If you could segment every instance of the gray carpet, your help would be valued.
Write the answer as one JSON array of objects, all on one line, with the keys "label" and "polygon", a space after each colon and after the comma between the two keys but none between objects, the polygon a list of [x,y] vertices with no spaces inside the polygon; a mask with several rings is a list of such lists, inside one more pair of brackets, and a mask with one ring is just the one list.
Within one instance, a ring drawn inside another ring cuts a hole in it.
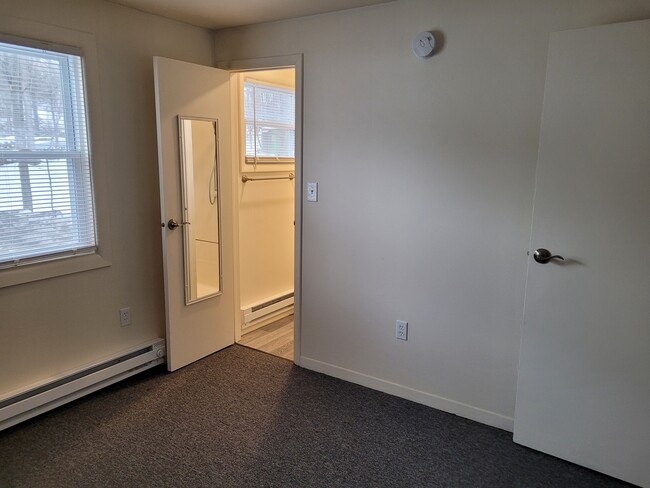
[{"label": "gray carpet", "polygon": [[0,487],[145,487],[154,486],[229,487],[606,487],[631,486],[614,479],[514,444],[509,433],[365,388],[295,367],[288,361],[240,346],[233,346],[172,374],[155,369],[0,433]]}]

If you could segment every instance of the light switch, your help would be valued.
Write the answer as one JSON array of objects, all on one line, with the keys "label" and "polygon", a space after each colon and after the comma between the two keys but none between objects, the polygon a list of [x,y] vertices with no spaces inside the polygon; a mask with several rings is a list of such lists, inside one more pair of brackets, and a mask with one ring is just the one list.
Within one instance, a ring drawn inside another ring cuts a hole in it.
[{"label": "light switch", "polygon": [[317,202],[318,200],[318,183],[309,183],[308,181],[307,186],[307,201],[312,202]]}]

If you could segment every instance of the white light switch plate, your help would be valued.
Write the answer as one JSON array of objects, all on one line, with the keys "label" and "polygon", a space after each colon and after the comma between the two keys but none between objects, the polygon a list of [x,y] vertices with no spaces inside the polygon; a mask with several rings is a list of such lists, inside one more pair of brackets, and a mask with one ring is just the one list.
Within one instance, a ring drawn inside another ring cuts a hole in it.
[{"label": "white light switch plate", "polygon": [[312,202],[317,202],[318,200],[318,183],[309,183],[308,181],[307,186],[307,201]]}]

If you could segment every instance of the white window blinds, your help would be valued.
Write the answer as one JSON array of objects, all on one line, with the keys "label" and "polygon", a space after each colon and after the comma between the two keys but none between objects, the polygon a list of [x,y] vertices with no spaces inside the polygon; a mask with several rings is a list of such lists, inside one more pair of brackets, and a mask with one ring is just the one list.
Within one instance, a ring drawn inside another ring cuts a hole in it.
[{"label": "white window blinds", "polygon": [[4,43],[0,43],[0,268],[94,251],[96,244],[82,65],[82,58],[77,55]]},{"label": "white window blinds", "polygon": [[244,83],[244,111],[246,155],[246,163],[294,162],[295,134],[295,91],[271,86],[247,80]]}]

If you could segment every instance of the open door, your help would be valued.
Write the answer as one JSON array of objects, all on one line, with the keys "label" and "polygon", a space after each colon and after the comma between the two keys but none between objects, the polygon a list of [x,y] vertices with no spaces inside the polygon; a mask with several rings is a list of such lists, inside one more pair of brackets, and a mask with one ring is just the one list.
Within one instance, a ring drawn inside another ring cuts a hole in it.
[{"label": "open door", "polygon": [[650,248],[650,55],[650,20],[555,33],[551,35],[542,122],[515,413],[514,441],[642,486],[650,486],[650,260],[647,255]]},{"label": "open door", "polygon": [[[232,213],[230,106],[230,73],[224,70],[158,57],[154,57],[154,68],[158,142],[167,346],[169,371],[173,371],[234,343],[234,299]],[[206,191],[207,210],[193,212],[188,203],[201,189]],[[192,151],[210,153],[210,166],[200,169],[190,163]],[[198,221],[207,217],[217,221],[217,227],[206,232],[199,231]],[[197,285],[197,270],[204,270],[207,265],[215,274],[198,278],[203,281]],[[208,143],[202,147],[196,146],[196,140],[203,136]]]}]

